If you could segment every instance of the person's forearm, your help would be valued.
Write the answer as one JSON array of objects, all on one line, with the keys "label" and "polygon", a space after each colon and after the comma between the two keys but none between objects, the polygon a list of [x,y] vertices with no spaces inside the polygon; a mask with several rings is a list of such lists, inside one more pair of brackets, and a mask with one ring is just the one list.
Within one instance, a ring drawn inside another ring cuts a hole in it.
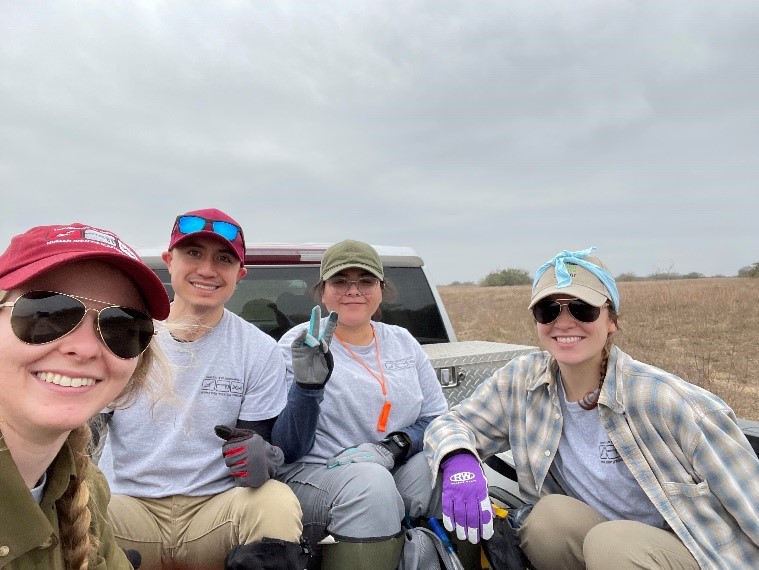
[{"label": "person's forearm", "polygon": [[294,382],[289,391],[287,404],[278,417],[272,431],[272,443],[282,449],[286,463],[292,463],[307,453],[313,446],[321,401],[323,400],[323,389],[304,389]]}]

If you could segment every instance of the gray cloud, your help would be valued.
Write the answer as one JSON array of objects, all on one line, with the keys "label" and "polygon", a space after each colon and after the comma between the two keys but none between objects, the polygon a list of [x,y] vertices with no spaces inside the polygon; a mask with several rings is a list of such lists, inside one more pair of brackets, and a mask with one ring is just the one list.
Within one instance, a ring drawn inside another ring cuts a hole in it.
[{"label": "gray cloud", "polygon": [[174,215],[196,207],[219,206],[238,218],[253,241],[331,241],[351,237],[385,244],[414,246],[425,259],[438,281],[476,280],[495,268],[518,267],[531,271],[559,249],[595,246],[614,272],[631,271],[643,275],[662,269],[728,275],[757,260],[758,229],[750,214],[756,209],[759,77],[754,70],[758,47],[759,5],[749,0],[718,2],[536,2],[526,0],[510,2],[166,2],[3,2],[0,7],[0,185],[3,200],[0,243],[34,224],[81,220],[109,227],[137,245],[165,244]]}]

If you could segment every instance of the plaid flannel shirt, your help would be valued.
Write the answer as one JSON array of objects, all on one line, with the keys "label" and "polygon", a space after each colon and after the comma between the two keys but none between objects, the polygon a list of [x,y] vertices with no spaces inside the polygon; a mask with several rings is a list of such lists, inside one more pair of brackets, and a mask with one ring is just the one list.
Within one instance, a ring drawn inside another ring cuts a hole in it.
[{"label": "plaid flannel shirt", "polygon": [[[621,457],[648,497],[703,569],[759,568],[759,460],[738,425],[733,411],[718,397],[671,374],[636,360],[613,346],[599,402],[599,417]],[[543,495],[563,492],[549,471],[559,445],[563,418],[556,390],[558,364],[547,352],[538,352],[515,358],[480,385],[473,395],[430,423],[425,436],[425,451],[435,478],[442,458],[456,449],[468,449],[483,459],[511,448],[522,498],[534,503]]]}]

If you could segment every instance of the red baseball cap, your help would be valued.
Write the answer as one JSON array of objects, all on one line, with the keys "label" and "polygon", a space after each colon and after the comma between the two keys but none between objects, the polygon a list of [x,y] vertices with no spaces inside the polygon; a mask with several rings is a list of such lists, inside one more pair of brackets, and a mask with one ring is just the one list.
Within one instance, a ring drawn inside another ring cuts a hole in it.
[{"label": "red baseball cap", "polygon": [[146,303],[150,317],[161,321],[168,317],[170,304],[166,289],[155,273],[141,261],[136,252],[112,232],[79,223],[64,225],[38,226],[13,237],[9,246],[0,257],[0,289],[5,290],[13,289],[46,271],[72,261],[93,259],[105,261],[121,270],[133,281]]},{"label": "red baseball cap", "polygon": [[169,247],[169,251],[186,239],[195,236],[202,236],[211,237],[220,241],[231,248],[240,262],[244,265],[245,255],[245,244],[243,232],[239,223],[222,211],[214,208],[210,208],[187,212],[177,217],[173,227]]}]

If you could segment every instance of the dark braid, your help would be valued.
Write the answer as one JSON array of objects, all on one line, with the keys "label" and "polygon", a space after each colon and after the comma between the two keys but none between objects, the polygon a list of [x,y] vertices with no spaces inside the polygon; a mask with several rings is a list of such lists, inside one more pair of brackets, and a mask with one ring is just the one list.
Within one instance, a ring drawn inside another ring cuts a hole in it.
[{"label": "dark braid", "polygon": [[[607,371],[613,339],[614,333],[610,333],[602,350],[602,356],[600,364],[600,376],[599,385],[593,390],[584,395],[582,399],[578,402],[581,408],[588,410],[594,409],[598,404],[601,389],[603,385]],[[609,317],[618,328],[618,313],[609,305]]]}]

